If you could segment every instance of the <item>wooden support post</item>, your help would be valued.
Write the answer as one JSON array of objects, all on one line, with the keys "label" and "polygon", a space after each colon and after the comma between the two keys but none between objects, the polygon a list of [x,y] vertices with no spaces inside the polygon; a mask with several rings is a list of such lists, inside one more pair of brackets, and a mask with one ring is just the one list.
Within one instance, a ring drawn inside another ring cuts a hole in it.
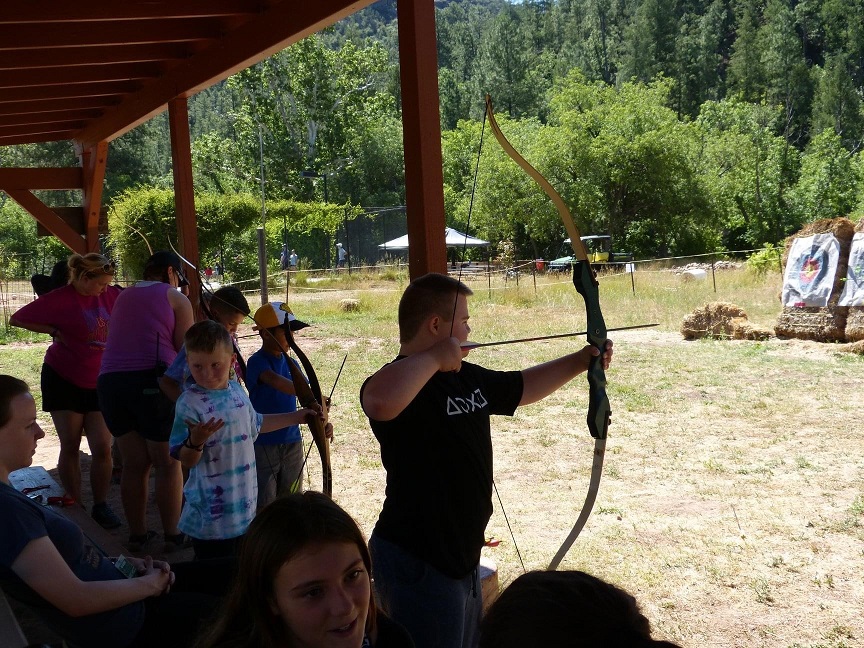
[{"label": "wooden support post", "polygon": [[99,229],[102,197],[108,150],[108,141],[102,141],[89,148],[82,148],[76,143],[83,173],[83,204],[85,220],[85,239],[88,252],[100,252]]},{"label": "wooden support post", "polygon": [[[168,101],[169,121],[173,168],[175,201],[175,208],[177,219],[178,247],[181,254],[199,269],[201,264],[197,235],[197,219],[195,208],[187,100],[183,96]],[[201,292],[200,278],[197,272],[184,267],[189,283],[189,297],[198,320],[201,319],[199,296]]]},{"label": "wooden support post", "polygon": [[397,4],[406,186],[407,225],[409,240],[409,271],[412,279],[430,272],[447,273],[443,187],[443,173],[438,86],[437,46],[435,24],[435,4],[426,0],[397,0]]}]

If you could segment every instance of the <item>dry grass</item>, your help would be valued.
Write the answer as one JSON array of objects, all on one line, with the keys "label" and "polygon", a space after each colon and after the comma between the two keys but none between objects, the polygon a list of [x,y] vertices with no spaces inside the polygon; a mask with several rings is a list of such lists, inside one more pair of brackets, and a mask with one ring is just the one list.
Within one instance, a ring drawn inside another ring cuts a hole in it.
[{"label": "dry grass", "polygon": [[[723,300],[739,304],[757,325],[770,326],[779,311],[779,276],[760,282],[740,271],[718,277],[718,294],[712,293],[711,282],[683,285],[666,273],[637,275],[637,296],[630,295],[629,277],[604,278],[600,290],[608,326],[659,320],[661,328],[615,334],[615,362],[608,375],[613,414],[604,475],[594,513],[561,568],[580,568],[620,584],[635,593],[660,636],[693,647],[849,648],[863,645],[864,487],[859,389],[864,361],[859,355],[838,353],[835,346],[797,340],[685,342],[677,332],[682,318],[704,302]],[[334,497],[370,532],[383,499],[384,481],[377,446],[356,400],[362,380],[397,353],[395,313],[399,287],[382,283],[352,292],[291,294],[291,306],[299,318],[314,324],[297,338],[319,369],[322,385],[329,390],[345,352],[349,359],[334,395]],[[593,445],[585,426],[585,381],[578,379],[544,401],[521,410],[512,418],[499,417],[493,422],[497,486],[527,568],[544,568],[569,530],[585,496]],[[544,281],[537,292],[523,279],[519,288],[487,292],[483,283],[472,300],[472,338],[482,341],[581,329],[585,314],[571,286]],[[561,341],[477,349],[471,360],[497,368],[521,368],[579,348],[581,341]],[[498,501],[487,533],[502,540],[500,547],[483,550],[497,562],[504,584],[522,572]],[[0,369],[33,372],[39,352],[0,347]],[[342,313],[339,300],[360,299],[359,311]],[[311,485],[319,484],[319,466],[311,466]],[[255,349],[255,338],[248,338],[244,348]]]}]

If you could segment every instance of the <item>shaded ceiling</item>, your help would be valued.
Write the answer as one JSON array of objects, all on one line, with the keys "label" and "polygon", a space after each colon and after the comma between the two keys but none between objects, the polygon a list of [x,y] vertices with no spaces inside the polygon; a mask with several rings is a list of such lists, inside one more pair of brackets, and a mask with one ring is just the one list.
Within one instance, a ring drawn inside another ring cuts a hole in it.
[{"label": "shaded ceiling", "polygon": [[255,63],[366,6],[374,0],[81,0],[73,3],[68,0],[29,1],[7,0],[0,4],[0,145],[73,139],[84,148],[116,138],[161,111],[171,99],[189,96]]}]

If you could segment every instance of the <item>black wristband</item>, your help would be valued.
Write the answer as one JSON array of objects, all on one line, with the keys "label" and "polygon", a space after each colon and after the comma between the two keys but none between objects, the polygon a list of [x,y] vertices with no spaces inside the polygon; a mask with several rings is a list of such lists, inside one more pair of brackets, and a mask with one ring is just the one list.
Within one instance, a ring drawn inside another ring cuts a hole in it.
[{"label": "black wristband", "polygon": [[197,452],[203,452],[204,447],[206,442],[201,444],[197,446],[191,443],[191,429],[187,435],[186,439],[183,441],[182,446]]}]

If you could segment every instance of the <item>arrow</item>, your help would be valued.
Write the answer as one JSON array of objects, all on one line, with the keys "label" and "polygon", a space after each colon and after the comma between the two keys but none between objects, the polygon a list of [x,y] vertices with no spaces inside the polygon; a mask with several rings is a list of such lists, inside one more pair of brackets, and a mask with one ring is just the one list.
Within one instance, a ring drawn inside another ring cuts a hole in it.
[{"label": "arrow", "polygon": [[[586,330],[580,332],[568,333],[526,338],[484,343],[469,341],[464,342],[460,345],[462,349],[472,350],[477,348],[536,341],[570,337],[588,334]],[[650,324],[645,324],[621,327],[607,329],[608,332],[631,330],[659,326],[659,322]]]}]

